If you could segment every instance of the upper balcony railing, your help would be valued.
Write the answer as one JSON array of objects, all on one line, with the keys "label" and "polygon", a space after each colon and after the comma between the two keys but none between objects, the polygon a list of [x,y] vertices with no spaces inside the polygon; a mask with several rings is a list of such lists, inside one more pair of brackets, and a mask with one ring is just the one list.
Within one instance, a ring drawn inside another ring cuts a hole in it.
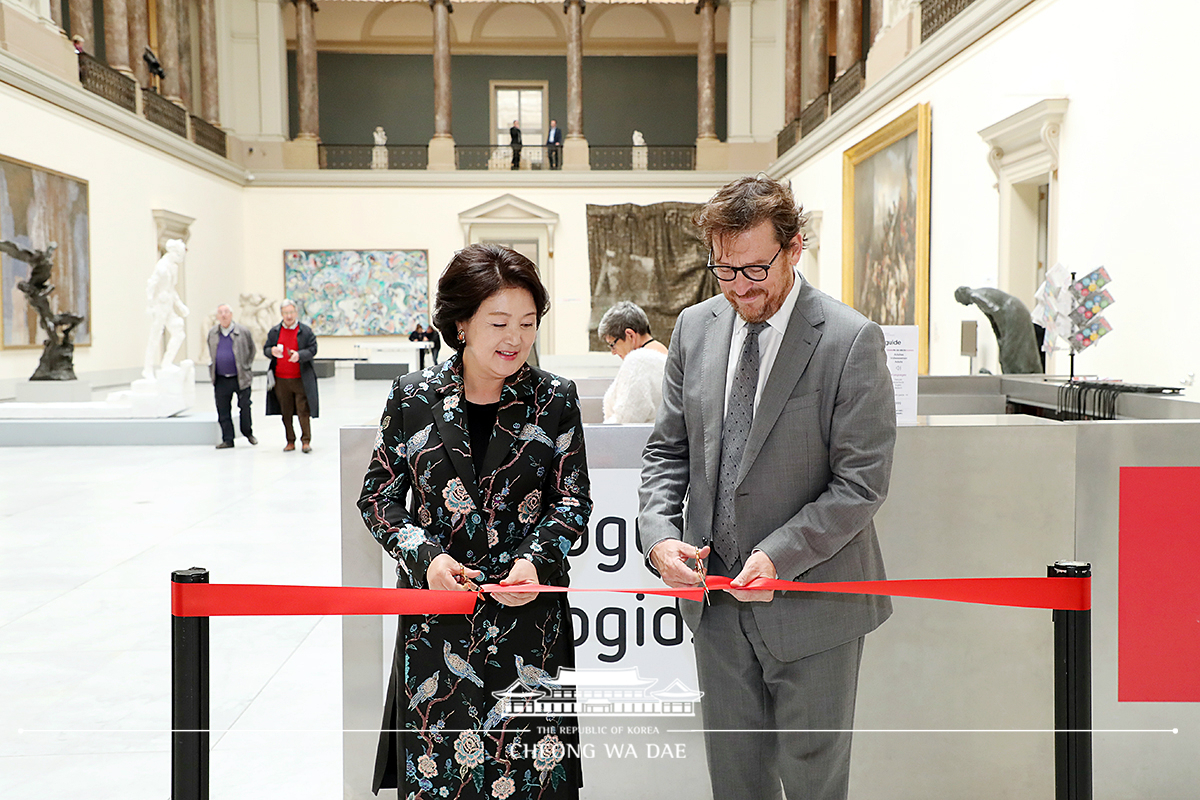
[{"label": "upper balcony railing", "polygon": [[136,81],[87,54],[80,52],[79,57],[79,73],[80,81],[84,88],[128,110],[136,113],[137,103],[137,85]]},{"label": "upper balcony railing", "polygon": [[191,116],[184,107],[160,95],[152,88],[141,88],[134,79],[110,67],[87,53],[81,52],[78,56],[80,82],[85,89],[135,114],[140,113],[147,120],[169,131],[187,139],[223,158],[227,157],[226,132],[196,116]]},{"label": "upper balcony railing", "polygon": [[[319,164],[322,169],[380,170],[423,170],[428,168],[428,151],[426,145],[353,145],[319,144]],[[696,169],[695,146],[592,146],[588,147],[590,168],[597,171],[676,170],[690,171]],[[548,171],[562,169],[562,150],[540,145],[522,147],[516,161],[512,147],[505,145],[456,145],[455,150],[455,168],[464,171]]]},{"label": "upper balcony railing", "polygon": [[427,168],[428,160],[428,148],[424,145],[341,145],[319,144],[319,166],[323,169],[372,169],[423,170]]}]

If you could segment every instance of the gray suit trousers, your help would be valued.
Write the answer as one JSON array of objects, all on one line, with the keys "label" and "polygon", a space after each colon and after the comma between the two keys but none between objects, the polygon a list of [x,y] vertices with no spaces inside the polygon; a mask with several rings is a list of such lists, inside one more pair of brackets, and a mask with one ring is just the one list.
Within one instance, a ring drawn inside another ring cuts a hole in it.
[{"label": "gray suit trousers", "polygon": [[788,800],[843,800],[847,797],[851,741],[858,674],[864,637],[791,662],[780,661],[771,654],[760,635],[750,603],[739,603],[726,593],[715,591],[695,633],[695,648],[706,730],[706,750],[714,798],[721,800],[773,800],[781,796],[781,787]]}]

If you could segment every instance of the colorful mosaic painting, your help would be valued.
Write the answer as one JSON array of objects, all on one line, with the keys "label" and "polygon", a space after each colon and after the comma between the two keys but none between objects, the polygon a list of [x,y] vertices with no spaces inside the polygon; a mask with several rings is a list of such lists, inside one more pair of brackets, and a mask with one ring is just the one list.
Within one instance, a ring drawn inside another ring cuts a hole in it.
[{"label": "colorful mosaic painting", "polygon": [[318,336],[375,336],[406,335],[418,324],[429,325],[428,259],[426,250],[288,250],[284,252],[286,296],[297,303],[303,321],[310,325]]}]

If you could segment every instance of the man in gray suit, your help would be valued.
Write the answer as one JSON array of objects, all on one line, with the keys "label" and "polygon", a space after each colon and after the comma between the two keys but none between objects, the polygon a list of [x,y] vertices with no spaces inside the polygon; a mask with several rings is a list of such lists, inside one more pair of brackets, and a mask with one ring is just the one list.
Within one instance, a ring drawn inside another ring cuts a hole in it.
[{"label": "man in gray suit", "polygon": [[672,335],[663,386],[663,405],[644,453],[638,534],[649,565],[673,588],[699,584],[698,560],[707,560],[707,572],[732,578],[733,591],[712,593],[711,605],[681,599],[680,611],[693,632],[705,722],[707,756],[714,798],[760,800],[780,797],[781,785],[789,800],[846,798],[856,687],[864,636],[891,615],[888,598],[849,594],[781,593],[747,587],[758,577],[819,582],[884,579],[885,573],[872,518],[887,494],[895,436],[894,398],[880,327],[812,286],[794,271],[803,250],[802,217],[788,186],[762,176],[740,179],[722,188],[697,214],[695,220],[710,247],[710,269],[721,282],[722,294],[682,311]]}]

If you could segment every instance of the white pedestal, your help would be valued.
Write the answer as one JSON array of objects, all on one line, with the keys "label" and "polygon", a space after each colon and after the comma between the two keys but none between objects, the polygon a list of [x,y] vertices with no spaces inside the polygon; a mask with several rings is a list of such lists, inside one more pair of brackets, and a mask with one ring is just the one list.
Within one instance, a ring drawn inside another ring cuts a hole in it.
[{"label": "white pedestal", "polygon": [[133,382],[130,390],[110,393],[103,402],[24,402],[0,403],[0,419],[150,419],[171,417],[191,407],[195,399],[195,371],[193,362],[187,360],[178,365],[170,365],[161,369],[154,380],[142,379]]},{"label": "white pedestal", "polygon": [[70,403],[89,402],[92,398],[92,387],[90,381],[77,379],[72,381],[42,380],[37,381],[29,380],[15,383],[15,401],[19,403]]},{"label": "white pedestal", "polygon": [[644,145],[640,146],[636,145],[632,147],[632,170],[639,171],[644,171],[648,169],[648,146]]}]

